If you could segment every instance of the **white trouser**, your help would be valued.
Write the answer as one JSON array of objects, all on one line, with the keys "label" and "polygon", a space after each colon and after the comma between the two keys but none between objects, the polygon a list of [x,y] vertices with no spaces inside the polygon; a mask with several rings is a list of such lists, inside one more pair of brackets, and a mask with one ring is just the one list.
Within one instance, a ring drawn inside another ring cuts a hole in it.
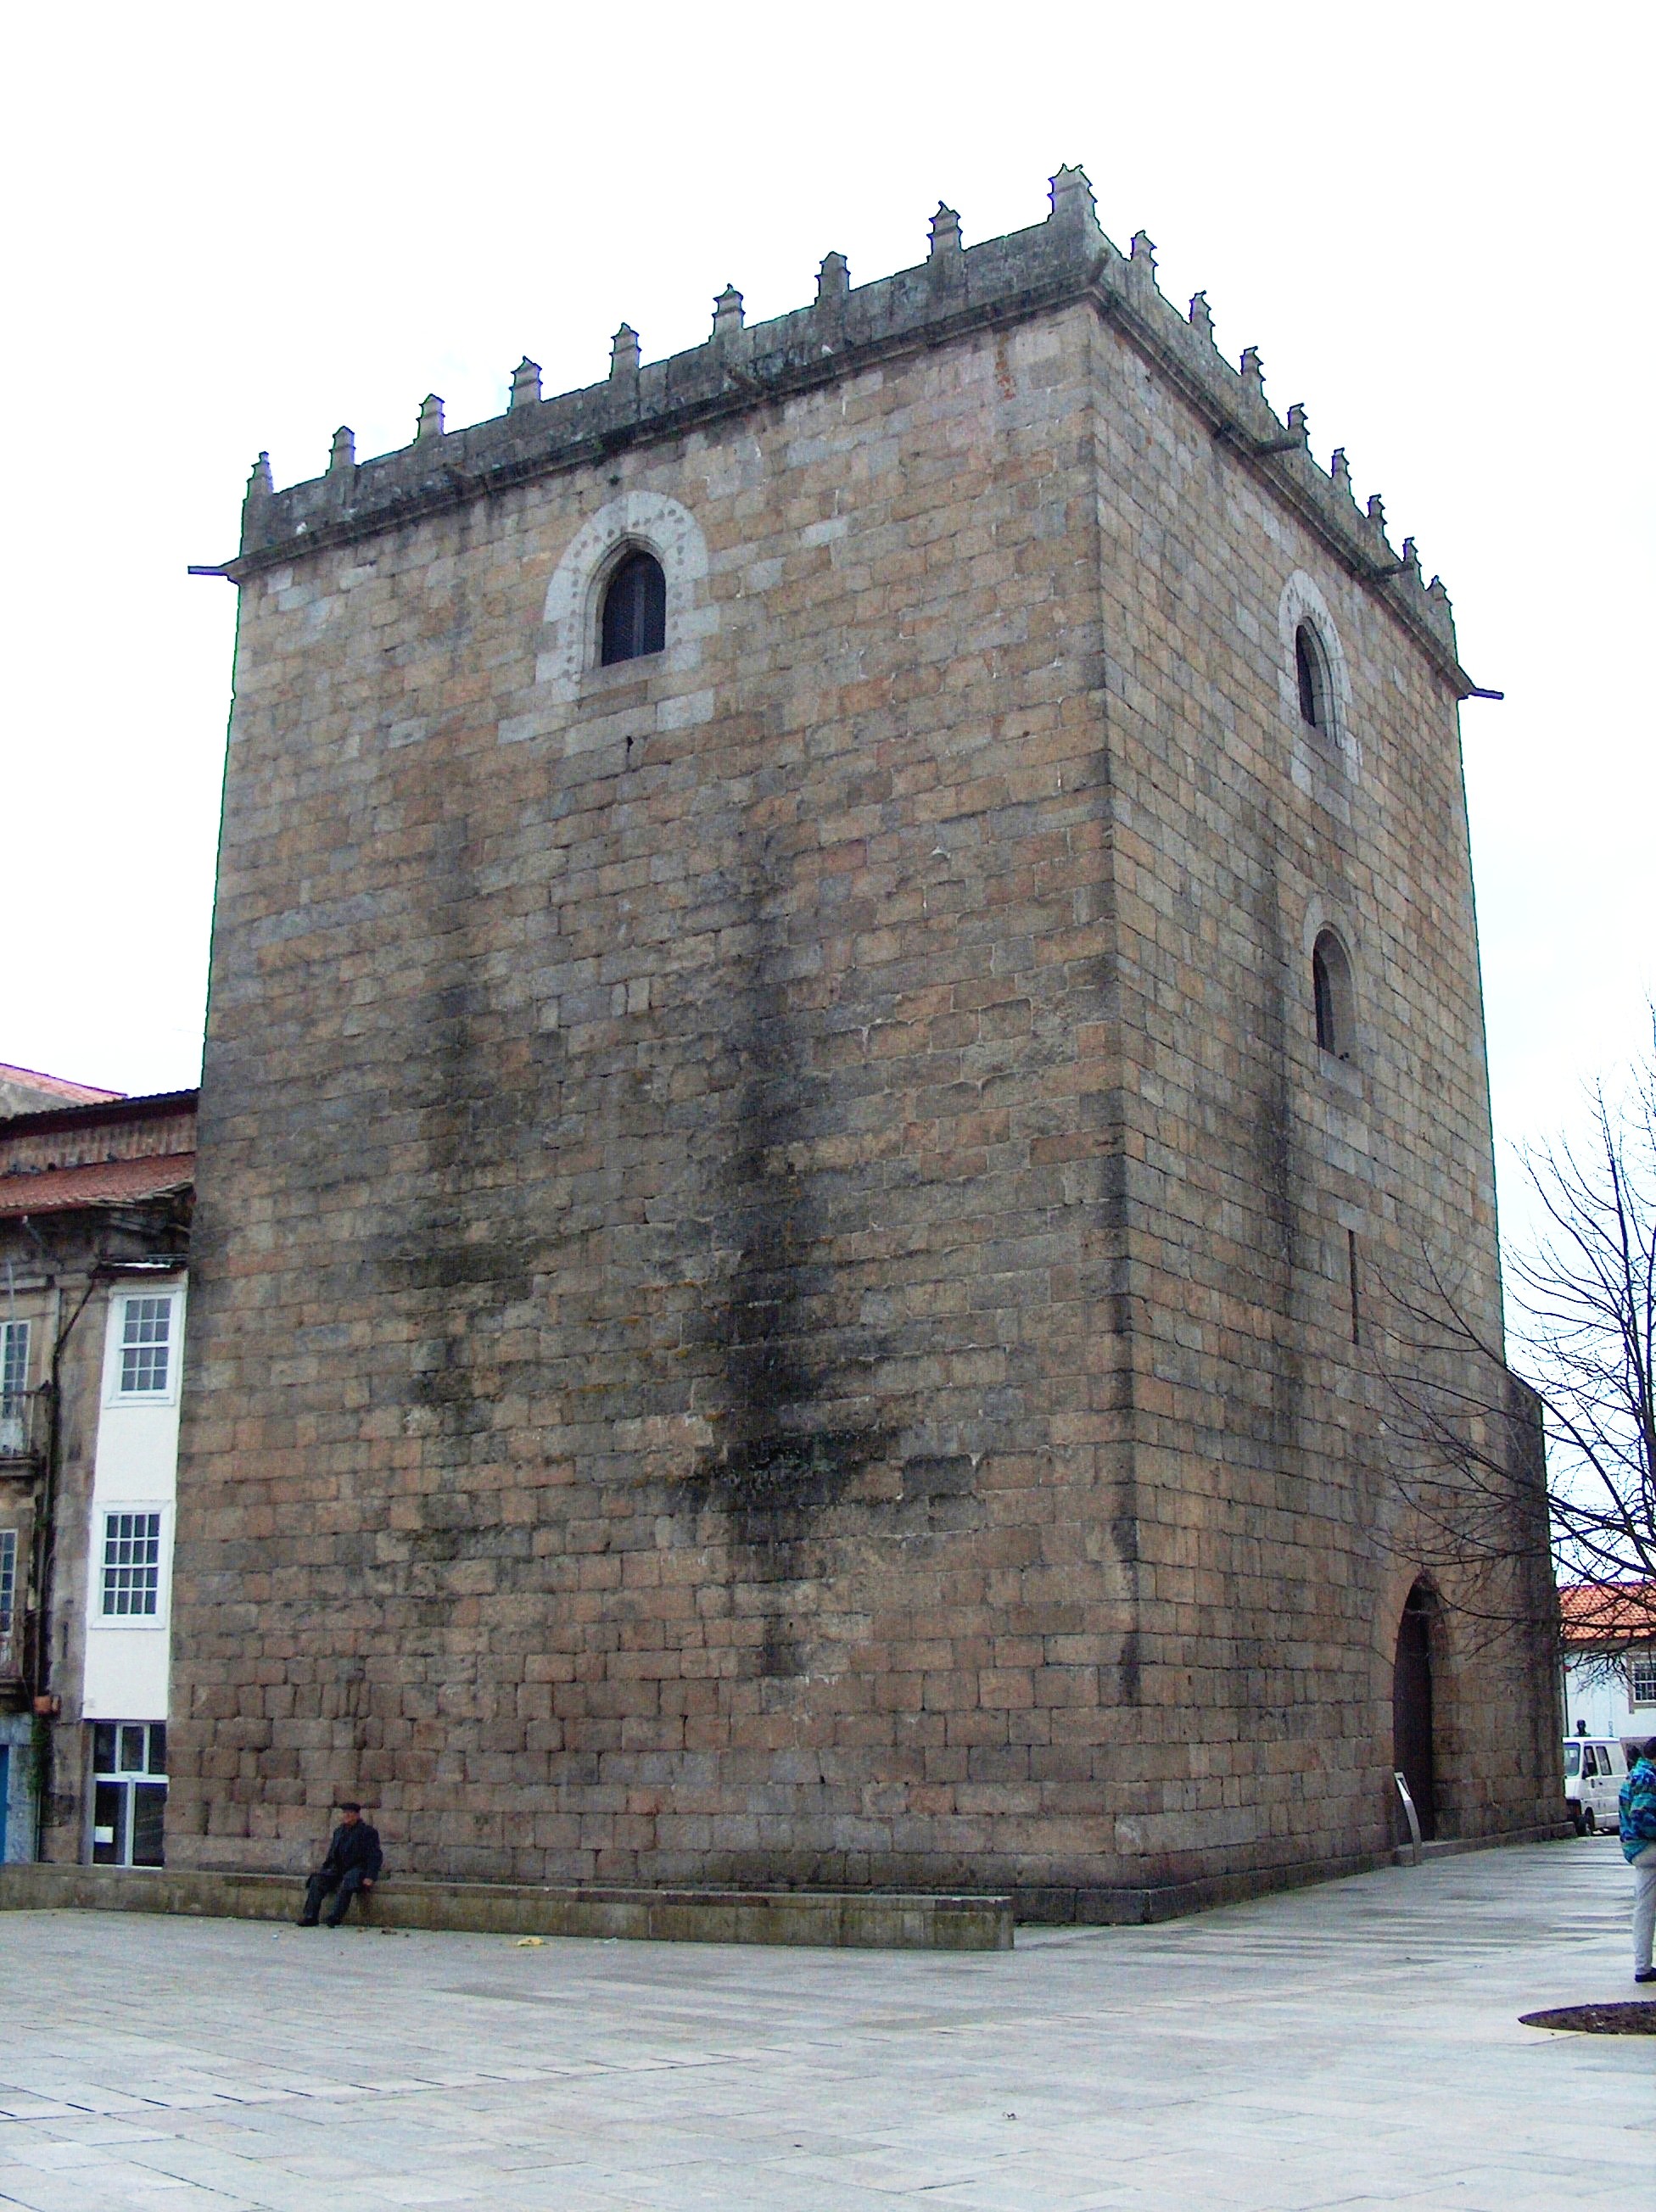
[{"label": "white trouser", "polygon": [[1650,1968],[1653,1961],[1653,1936],[1656,1932],[1656,1844],[1649,1844],[1631,1862],[1635,1881],[1635,1894],[1633,1920],[1634,1960],[1635,1972]]}]

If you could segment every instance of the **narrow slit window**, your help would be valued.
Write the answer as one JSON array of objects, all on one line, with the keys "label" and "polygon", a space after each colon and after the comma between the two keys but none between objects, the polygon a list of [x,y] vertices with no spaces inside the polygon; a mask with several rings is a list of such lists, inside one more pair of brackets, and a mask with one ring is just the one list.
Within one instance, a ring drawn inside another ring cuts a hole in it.
[{"label": "narrow slit window", "polygon": [[1317,1042],[1322,1050],[1332,1052],[1335,1048],[1335,1023],[1332,991],[1327,957],[1320,940],[1312,952],[1312,973]]},{"label": "narrow slit window", "polygon": [[661,653],[665,647],[666,580],[661,565],[652,555],[641,550],[631,552],[617,566],[607,584],[603,604],[600,647],[601,665],[608,665]]},{"label": "narrow slit window", "polygon": [[1310,623],[1300,623],[1295,630],[1294,648],[1300,703],[1302,720],[1312,727],[1326,734],[1330,726],[1327,665],[1319,641]]},{"label": "narrow slit window", "polygon": [[1348,1263],[1351,1340],[1354,1346],[1361,1344],[1361,1322],[1358,1232],[1348,1229]]},{"label": "narrow slit window", "polygon": [[1312,954],[1312,975],[1317,1043],[1321,1050],[1341,1060],[1349,1058],[1355,1039],[1354,1000],[1350,964],[1342,943],[1332,930],[1323,930],[1317,938]]}]

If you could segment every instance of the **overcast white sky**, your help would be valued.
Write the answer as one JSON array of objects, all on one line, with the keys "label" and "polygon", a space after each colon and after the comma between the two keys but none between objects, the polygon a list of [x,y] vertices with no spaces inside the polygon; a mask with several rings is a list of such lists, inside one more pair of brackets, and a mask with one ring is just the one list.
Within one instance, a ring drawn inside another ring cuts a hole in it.
[{"label": "overcast white sky", "polygon": [[823,252],[839,248],[861,283],[923,258],[927,219],[941,196],[959,210],[967,243],[1041,219],[1051,171],[1080,161],[1117,244],[1148,229],[1171,299],[1205,287],[1226,350],[1257,343],[1276,407],[1304,400],[1318,456],[1347,447],[1360,497],[1381,490],[1396,543],[1411,532],[1454,598],[1464,665],[1507,700],[1464,709],[1498,1137],[1512,1140],[1569,1121],[1583,1078],[1623,1063],[1649,1040],[1653,747],[1646,651],[1653,586],[1648,7],[1327,6],[1293,13],[1215,6],[697,8],[161,5],[20,13],[10,23],[3,165],[10,331],[3,355],[12,521],[4,546],[9,696],[0,802],[12,943],[0,1007],[0,1058],[136,1091],[197,1079],[234,591],[184,571],[232,552],[248,465],[268,447],[279,485],[320,472],[336,424],[353,424],[362,458],[406,443],[423,395],[442,394],[452,427],[502,410],[510,368],[527,350],[552,392],[597,380],[624,316],[641,329],[647,359],[700,342],[727,279],[758,320],[807,301]]}]

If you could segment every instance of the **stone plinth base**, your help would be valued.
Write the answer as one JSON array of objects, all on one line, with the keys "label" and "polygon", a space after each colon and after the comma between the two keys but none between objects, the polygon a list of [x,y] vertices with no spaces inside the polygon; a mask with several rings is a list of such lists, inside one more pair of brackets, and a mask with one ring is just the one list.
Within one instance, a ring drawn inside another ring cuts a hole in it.
[{"label": "stone plinth base", "polygon": [[[350,1911],[364,1924],[377,1927],[663,1941],[964,1951],[1011,1949],[1014,1916],[1009,1897],[557,1887],[403,1880],[392,1876]],[[0,1910],[90,1909],[282,1921],[296,1917],[304,1891],[298,1877],[239,1872],[190,1872],[15,1863],[0,1868]]]}]

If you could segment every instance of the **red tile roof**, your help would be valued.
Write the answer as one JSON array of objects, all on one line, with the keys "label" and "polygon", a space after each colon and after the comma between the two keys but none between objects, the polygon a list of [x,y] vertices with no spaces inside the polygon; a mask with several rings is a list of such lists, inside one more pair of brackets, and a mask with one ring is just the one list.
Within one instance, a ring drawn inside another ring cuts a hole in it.
[{"label": "red tile roof", "polygon": [[69,1103],[118,1101],[126,1095],[118,1091],[84,1085],[11,1064],[0,1062],[0,1085],[13,1085],[27,1091],[40,1093],[43,1104],[47,1100]]},{"label": "red tile roof", "polygon": [[1559,1591],[1565,1643],[1583,1647],[1636,1637],[1656,1637],[1656,1582],[1564,1586]]},{"label": "red tile roof", "polygon": [[194,1180],[194,1152],[131,1159],[119,1159],[76,1167],[0,1175],[0,1219],[80,1207],[133,1202],[187,1188]]}]

